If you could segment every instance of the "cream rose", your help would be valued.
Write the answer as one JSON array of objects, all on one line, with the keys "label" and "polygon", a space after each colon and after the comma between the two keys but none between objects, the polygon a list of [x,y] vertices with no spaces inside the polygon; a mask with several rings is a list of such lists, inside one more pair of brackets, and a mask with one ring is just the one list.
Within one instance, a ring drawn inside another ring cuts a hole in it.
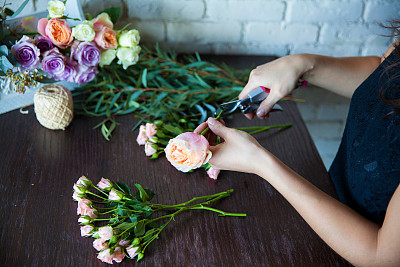
[{"label": "cream rose", "polygon": [[212,155],[211,151],[209,149],[209,143],[205,137],[192,132],[185,132],[170,140],[167,146],[164,151],[168,160],[174,167],[183,172],[187,172],[200,167],[208,162]]},{"label": "cream rose", "polygon": [[128,67],[137,63],[139,59],[139,54],[141,50],[140,46],[137,46],[135,47],[130,48],[126,47],[119,47],[117,50],[117,58],[119,59],[118,64],[122,64],[124,69],[127,69]]},{"label": "cream rose", "polygon": [[140,38],[139,31],[135,30],[137,29],[133,29],[128,31],[123,31],[119,33],[118,38],[118,44],[123,47],[135,47],[139,44]]},{"label": "cream rose", "polygon": [[101,68],[102,67],[106,65],[110,65],[115,58],[116,58],[116,54],[117,50],[113,49],[107,49],[109,50],[104,50],[101,54],[101,59],[99,64]]},{"label": "cream rose", "polygon": [[90,42],[94,40],[95,36],[95,31],[93,27],[93,23],[89,21],[86,20],[72,29],[72,36],[76,39],[80,41],[85,41]]},{"label": "cream rose", "polygon": [[64,14],[65,8],[65,4],[61,1],[55,0],[53,1],[49,1],[48,4],[48,8],[49,16],[52,18],[61,18]]}]

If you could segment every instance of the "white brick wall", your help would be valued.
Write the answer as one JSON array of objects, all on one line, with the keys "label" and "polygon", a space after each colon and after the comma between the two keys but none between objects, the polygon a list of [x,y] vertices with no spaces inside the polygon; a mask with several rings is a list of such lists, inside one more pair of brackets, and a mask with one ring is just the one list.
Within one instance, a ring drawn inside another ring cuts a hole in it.
[{"label": "white brick wall", "polygon": [[[394,18],[400,18],[400,0],[394,0],[81,0],[84,11],[95,14],[108,7],[115,6],[121,6],[123,10],[120,22],[121,26],[130,21],[141,32],[142,42],[148,44],[159,42],[161,46],[173,49],[177,51],[191,52],[195,51],[222,54],[272,54],[280,56],[304,52],[338,56],[381,55],[391,43],[390,39],[379,35],[389,32],[376,25]],[[34,11],[34,6],[38,10],[45,9],[47,0],[36,0],[29,3],[24,13],[28,14]],[[11,0],[14,6],[22,2],[22,0]]]}]

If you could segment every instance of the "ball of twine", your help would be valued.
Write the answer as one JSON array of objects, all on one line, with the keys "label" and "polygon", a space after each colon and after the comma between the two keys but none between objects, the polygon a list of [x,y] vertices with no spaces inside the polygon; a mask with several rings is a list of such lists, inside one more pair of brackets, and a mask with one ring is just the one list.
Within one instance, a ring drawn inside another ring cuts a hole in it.
[{"label": "ball of twine", "polygon": [[73,118],[73,104],[72,95],[70,91],[62,85],[54,84],[43,85],[35,94],[34,97],[34,108],[37,118],[41,125],[47,128],[52,130],[61,129],[63,130],[69,125]]}]

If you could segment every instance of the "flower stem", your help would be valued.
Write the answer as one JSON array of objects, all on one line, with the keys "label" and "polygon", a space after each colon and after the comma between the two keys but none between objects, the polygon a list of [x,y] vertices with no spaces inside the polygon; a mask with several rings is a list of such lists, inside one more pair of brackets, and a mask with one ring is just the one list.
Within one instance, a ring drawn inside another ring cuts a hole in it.
[{"label": "flower stem", "polygon": [[104,200],[109,200],[105,198],[98,195],[87,190],[86,193],[93,195]]},{"label": "flower stem", "polygon": [[[207,125],[207,128],[202,131],[200,135],[203,135],[208,132],[209,128]],[[223,111],[221,110],[218,114],[216,118],[214,119],[218,120],[221,116]]]},{"label": "flower stem", "polygon": [[96,189],[108,197],[108,194],[106,193],[102,190],[96,186],[94,185],[91,186]]}]

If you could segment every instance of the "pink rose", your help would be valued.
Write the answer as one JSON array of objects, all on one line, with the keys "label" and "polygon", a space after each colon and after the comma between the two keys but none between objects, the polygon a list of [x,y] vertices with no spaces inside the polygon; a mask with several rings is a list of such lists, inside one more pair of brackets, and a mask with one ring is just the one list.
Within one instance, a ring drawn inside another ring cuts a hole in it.
[{"label": "pink rose", "polygon": [[132,246],[127,247],[126,250],[126,251],[131,258],[133,258],[138,255],[138,254],[140,251],[140,247],[131,245]]},{"label": "pink rose", "polygon": [[114,259],[115,262],[119,263],[124,259],[125,255],[125,253],[120,249],[122,248],[117,246],[114,251],[115,254],[113,259]]},{"label": "pink rose", "polygon": [[83,176],[79,178],[76,184],[86,187],[90,186],[92,183],[89,179],[84,176]]},{"label": "pink rose", "polygon": [[75,190],[73,191],[79,194],[85,193],[86,189],[86,187],[78,184],[74,184],[73,189]]},{"label": "pink rose", "polygon": [[150,138],[156,135],[157,131],[156,130],[156,125],[155,125],[151,123],[146,123],[146,135],[149,139]]},{"label": "pink rose", "polygon": [[103,226],[105,227],[101,227],[98,229],[98,233],[100,237],[101,238],[105,240],[110,240],[112,238],[113,234],[113,228],[110,226]]},{"label": "pink rose", "polygon": [[82,198],[80,201],[78,201],[77,215],[87,215],[88,212],[93,210],[91,206],[92,202],[90,200]]},{"label": "pink rose", "polygon": [[116,49],[118,44],[116,32],[111,29],[105,26],[104,26],[98,31],[96,31],[96,35],[95,36],[94,41],[97,45],[103,49]]},{"label": "pink rose", "polygon": [[146,156],[151,156],[157,152],[157,151],[153,146],[154,144],[155,146],[155,144],[149,141],[148,140],[145,144],[145,152]]},{"label": "pink rose", "polygon": [[94,229],[94,227],[90,225],[83,225],[85,226],[81,226],[80,231],[81,229],[81,236],[87,237],[92,235],[90,234]]},{"label": "pink rose", "polygon": [[103,26],[107,27],[111,29],[113,29],[113,24],[108,14],[106,13],[101,13],[95,18],[91,21],[93,23],[93,27],[95,30],[96,31],[100,30]]},{"label": "pink rose", "polygon": [[74,191],[72,198],[76,201],[80,201],[83,197],[85,195],[75,192]]},{"label": "pink rose", "polygon": [[93,247],[98,251],[104,250],[104,249],[108,248],[108,242],[106,240],[99,238],[98,238],[93,241]]},{"label": "pink rose", "polygon": [[122,193],[114,189],[111,189],[110,193],[109,191],[109,195],[108,199],[111,200],[118,201],[122,199],[123,195]]},{"label": "pink rose", "polygon": [[215,169],[211,167],[211,168],[208,169],[207,173],[209,177],[215,180],[217,180],[217,178],[220,172],[220,170],[216,169]]},{"label": "pink rose", "polygon": [[139,129],[139,133],[136,140],[139,145],[144,145],[148,139],[147,135],[146,134],[146,127],[143,125],[141,125]]},{"label": "pink rose", "polygon": [[112,189],[112,184],[110,180],[104,178],[103,177],[97,185],[97,187],[98,187],[102,190],[108,191],[111,187]]},{"label": "pink rose", "polygon": [[174,167],[183,172],[187,172],[200,167],[208,162],[212,155],[211,151],[209,149],[209,143],[205,137],[192,132],[185,132],[170,140],[169,141],[167,146],[165,149],[165,153],[168,160]]},{"label": "pink rose", "polygon": [[94,209],[90,209],[92,210],[88,210],[85,214],[87,216],[88,216],[93,219],[97,218],[96,210]]},{"label": "pink rose", "polygon": [[119,241],[118,245],[123,247],[130,243],[130,240],[126,240],[122,239],[124,240]]},{"label": "pink rose", "polygon": [[65,20],[61,20],[59,19],[53,18],[49,20],[46,18],[41,18],[38,23],[38,31],[41,35],[49,38],[53,44],[61,48],[66,48],[71,44],[73,40],[72,31],[68,25]]},{"label": "pink rose", "polygon": [[112,259],[113,261],[114,255],[110,248],[108,248],[104,250],[99,253],[97,257],[99,259],[103,262],[111,264],[113,264]]}]

